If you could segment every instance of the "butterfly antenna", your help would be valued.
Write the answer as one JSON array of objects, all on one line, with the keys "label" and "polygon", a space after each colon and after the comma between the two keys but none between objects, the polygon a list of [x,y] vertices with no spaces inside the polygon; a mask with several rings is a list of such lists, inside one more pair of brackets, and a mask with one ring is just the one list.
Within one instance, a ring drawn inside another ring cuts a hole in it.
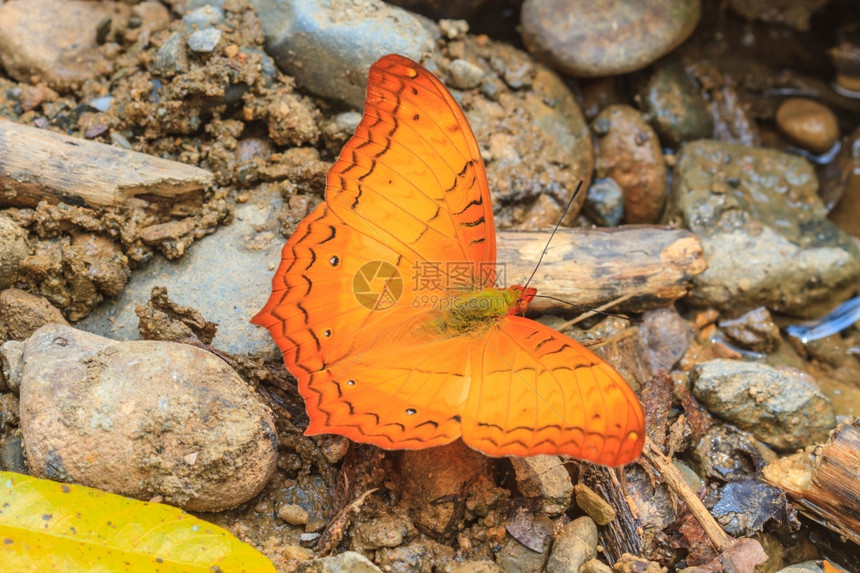
[{"label": "butterfly antenna", "polygon": [[[613,317],[631,321],[635,323],[644,323],[641,319],[634,318],[628,315],[606,312],[605,309],[630,299],[632,295],[625,295],[614,300],[599,308],[589,310],[566,324],[571,325],[590,317],[595,314],[599,314],[608,317]],[[540,298],[554,301],[573,308],[576,306],[566,300],[551,296],[537,294],[534,298]]]},{"label": "butterfly antenna", "polygon": [[573,202],[577,196],[583,184],[583,180],[580,180],[576,188],[554,228],[545,246],[533,271],[524,286],[527,287],[535,275],[544,257],[553,238],[560,226],[566,214],[569,210]]}]

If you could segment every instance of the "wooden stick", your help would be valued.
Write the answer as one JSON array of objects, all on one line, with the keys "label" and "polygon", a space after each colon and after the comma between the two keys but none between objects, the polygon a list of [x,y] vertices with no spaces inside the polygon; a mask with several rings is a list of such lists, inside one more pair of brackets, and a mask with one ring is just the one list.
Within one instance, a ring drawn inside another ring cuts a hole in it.
[{"label": "wooden stick", "polygon": [[791,456],[774,461],[763,469],[763,477],[765,481],[785,491],[803,514],[856,544],[860,545],[860,459],[860,419],[853,417],[847,419],[833,430],[826,444],[822,446],[813,446]]},{"label": "wooden stick", "polygon": [[717,553],[721,555],[731,544],[734,539],[725,533],[702,502],[688,486],[679,472],[668,458],[660,451],[659,447],[646,437],[642,457],[655,468],[672,491],[683,501],[694,517],[700,524],[709,538]]},{"label": "wooden stick", "polygon": [[[558,298],[576,308],[590,310],[617,301],[612,307],[613,312],[633,312],[667,306],[688,292],[693,278],[708,268],[698,237],[689,231],[657,226],[627,226],[616,228],[582,228],[560,229],[553,240],[531,284],[539,289],[538,296],[531,304],[531,308],[540,311],[564,308],[564,303],[541,297],[546,296]],[[498,235],[498,261],[504,265],[504,282],[509,285],[525,282],[531,274],[549,236],[549,232],[522,232],[500,231]]]},{"label": "wooden stick", "polygon": [[188,165],[100,143],[73,137],[0,119],[0,205],[33,207],[43,200],[53,204],[61,202],[77,206],[114,206],[127,204],[134,196],[147,195],[171,202],[185,200],[214,184],[214,175],[209,171]]}]

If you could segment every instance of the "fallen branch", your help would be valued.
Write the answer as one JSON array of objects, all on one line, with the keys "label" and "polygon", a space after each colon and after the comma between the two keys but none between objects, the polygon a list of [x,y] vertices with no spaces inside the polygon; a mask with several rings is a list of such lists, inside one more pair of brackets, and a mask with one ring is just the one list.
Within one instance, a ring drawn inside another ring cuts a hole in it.
[{"label": "fallen branch", "polygon": [[[613,312],[634,312],[666,306],[688,293],[693,277],[704,271],[707,266],[698,237],[689,231],[656,226],[628,226],[616,228],[581,228],[559,229],[530,286],[538,287],[538,296],[531,304],[531,308],[540,311],[564,308],[563,301],[575,308],[587,310],[609,306]],[[504,276],[498,277],[509,285],[525,281],[531,275],[550,234],[546,232],[522,232],[500,231],[498,235],[498,261],[504,265]]]},{"label": "fallen branch", "polygon": [[214,175],[207,170],[141,153],[4,120],[0,120],[0,206],[34,207],[41,201],[89,207],[126,205],[137,196],[142,206],[151,203],[167,202],[171,204],[195,199],[214,182]]}]

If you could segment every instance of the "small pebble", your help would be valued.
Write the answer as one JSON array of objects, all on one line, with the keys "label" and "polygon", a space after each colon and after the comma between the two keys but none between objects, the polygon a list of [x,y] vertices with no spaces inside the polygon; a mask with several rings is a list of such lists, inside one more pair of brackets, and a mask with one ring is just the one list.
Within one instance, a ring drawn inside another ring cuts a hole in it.
[{"label": "small pebble", "polygon": [[309,521],[309,513],[304,509],[298,505],[294,504],[283,504],[278,510],[278,517],[284,521],[292,525],[306,525]]},{"label": "small pebble", "polygon": [[606,525],[616,518],[616,513],[611,505],[586,485],[580,484],[576,484],[574,488],[577,506],[587,514],[599,525]]},{"label": "small pebble", "polygon": [[802,148],[817,154],[822,154],[833,148],[840,136],[838,120],[831,110],[825,106],[813,100],[801,98],[791,98],[784,101],[777,110],[776,121],[779,128],[790,141]]},{"label": "small pebble", "polygon": [[479,86],[484,76],[484,71],[476,65],[466,60],[460,59],[455,59],[450,64],[448,70],[450,79],[449,83],[452,88],[467,90],[475,88]]},{"label": "small pebble", "polygon": [[190,49],[195,52],[202,53],[208,53],[214,50],[221,38],[222,33],[219,29],[207,28],[209,29],[200,30],[193,32],[189,37],[187,43]]}]

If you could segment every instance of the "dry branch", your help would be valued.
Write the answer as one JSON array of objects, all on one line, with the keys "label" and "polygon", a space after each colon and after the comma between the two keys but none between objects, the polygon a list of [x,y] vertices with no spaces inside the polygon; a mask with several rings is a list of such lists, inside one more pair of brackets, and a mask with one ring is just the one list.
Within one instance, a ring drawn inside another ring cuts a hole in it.
[{"label": "dry branch", "polygon": [[33,207],[43,200],[53,204],[62,202],[77,206],[117,206],[127,204],[132,197],[142,196],[146,202],[167,202],[188,201],[214,183],[214,175],[209,171],[188,165],[100,143],[72,137],[0,119],[0,205]]},{"label": "dry branch", "polygon": [[763,469],[764,480],[785,491],[804,515],[850,540],[860,546],[860,465],[860,419],[854,417],[846,420],[832,432],[826,444],[812,447],[791,456],[777,460]]},{"label": "dry branch", "polygon": [[[594,309],[621,298],[618,304],[608,309],[613,312],[629,312],[667,306],[687,293],[694,277],[707,268],[699,238],[689,231],[655,226],[629,226],[617,228],[584,228],[560,229],[552,241],[530,286],[537,286],[539,296],[530,307],[539,311],[562,307],[560,303],[539,297],[541,295],[559,298],[581,309]],[[521,232],[499,231],[498,236],[498,261],[505,264],[505,281],[510,284],[526,280],[531,274],[548,240],[549,232]]]}]

